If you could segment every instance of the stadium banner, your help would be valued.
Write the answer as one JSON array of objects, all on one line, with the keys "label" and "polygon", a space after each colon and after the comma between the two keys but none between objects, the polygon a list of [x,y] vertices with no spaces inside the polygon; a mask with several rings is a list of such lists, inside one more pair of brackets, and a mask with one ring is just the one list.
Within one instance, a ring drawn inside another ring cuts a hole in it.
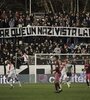
[{"label": "stadium banner", "polygon": [[[38,74],[37,77],[37,83],[54,83],[54,78],[55,80],[54,75],[48,74],[47,74]],[[71,82],[79,83],[83,83],[87,81],[86,80],[85,73],[77,73],[74,75],[73,73],[72,76]],[[30,75],[26,75],[22,74],[23,75],[19,75],[19,79],[21,82],[22,83],[35,83],[35,78],[34,74]],[[0,75],[0,84],[8,84],[8,83],[7,79],[5,75]],[[15,80],[10,80],[14,83],[15,83]]]},{"label": "stadium banner", "polygon": [[[18,77],[21,83],[35,83],[36,82],[32,81],[30,82],[30,78],[29,80],[30,76],[27,74],[22,74],[18,75]],[[0,84],[9,84],[7,78],[7,76],[5,75],[0,75]],[[15,80],[13,79],[9,80],[13,82],[11,83],[15,83]],[[34,78],[34,74],[33,76],[32,74],[31,78]],[[34,79],[34,80],[35,80],[36,79]]]},{"label": "stadium banner", "polygon": [[[6,75],[0,75],[0,84],[8,84],[8,81]],[[11,79],[10,81],[12,81],[12,83],[15,83],[15,80]]]},{"label": "stadium banner", "polygon": [[34,36],[54,36],[69,37],[85,37],[83,38],[88,37],[90,37],[90,28],[85,28],[71,27],[60,27],[46,26],[31,26],[29,27],[20,27],[6,28],[0,28],[0,38],[4,38],[19,37]]},{"label": "stadium banner", "polygon": [[[37,77],[37,83],[54,83],[54,78],[55,80],[54,76],[55,75],[47,74],[38,74]],[[71,82],[80,83],[85,83],[86,81],[85,73],[75,73],[77,74],[72,74]]]}]

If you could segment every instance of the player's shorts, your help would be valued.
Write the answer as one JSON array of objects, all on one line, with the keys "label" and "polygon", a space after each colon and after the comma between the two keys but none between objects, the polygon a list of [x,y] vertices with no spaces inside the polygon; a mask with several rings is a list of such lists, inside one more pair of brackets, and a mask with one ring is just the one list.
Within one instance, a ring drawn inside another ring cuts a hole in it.
[{"label": "player's shorts", "polygon": [[59,82],[60,78],[60,74],[56,72],[55,74],[55,78],[54,82],[56,83]]},{"label": "player's shorts", "polygon": [[8,75],[8,78],[16,78],[16,73],[12,71],[12,73],[11,71]]},{"label": "player's shorts", "polygon": [[90,81],[90,73],[87,73],[86,76],[87,81],[89,79]]},{"label": "player's shorts", "polygon": [[70,77],[72,76],[71,72],[67,72],[67,76]]},{"label": "player's shorts", "polygon": [[65,81],[67,77],[67,76],[66,72],[62,73],[61,74],[60,81]]}]

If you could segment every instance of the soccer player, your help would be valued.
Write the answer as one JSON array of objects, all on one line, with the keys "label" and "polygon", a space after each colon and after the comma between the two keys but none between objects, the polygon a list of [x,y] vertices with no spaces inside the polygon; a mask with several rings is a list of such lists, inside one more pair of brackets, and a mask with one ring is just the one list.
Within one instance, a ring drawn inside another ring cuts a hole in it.
[{"label": "soccer player", "polygon": [[28,65],[29,56],[24,52],[22,56],[23,60],[24,58],[24,63]]},{"label": "soccer player", "polygon": [[61,75],[60,82],[66,84],[67,84],[68,88],[70,88],[71,80],[72,73],[71,75],[72,70],[72,66],[70,62],[70,61],[67,60],[69,59],[65,59],[62,61],[61,68]]},{"label": "soccer player", "polygon": [[72,72],[72,65],[70,61],[67,61],[66,68],[67,80],[66,78],[68,88],[72,87],[71,86],[71,82]]},{"label": "soccer player", "polygon": [[10,80],[13,80],[17,82],[18,82],[20,88],[21,86],[20,80],[19,82],[17,75],[16,76],[16,72],[13,64],[10,60],[6,60],[8,61],[5,61],[7,72],[7,80],[9,83],[12,89],[14,87],[13,84],[14,83]]},{"label": "soccer player", "polygon": [[63,60],[61,64],[61,75],[60,82],[63,83],[63,82],[66,83],[67,74],[66,73],[66,60]]},{"label": "soccer player", "polygon": [[90,87],[90,61],[89,60],[85,60],[84,70],[86,71],[86,82],[88,87]]},{"label": "soccer player", "polygon": [[61,85],[59,81],[60,79],[61,73],[60,69],[61,71],[60,66],[61,63],[58,56],[54,56],[54,61],[55,69],[53,70],[52,68],[52,71],[54,71],[54,75],[55,79],[54,82],[56,93],[58,93],[62,91]]}]

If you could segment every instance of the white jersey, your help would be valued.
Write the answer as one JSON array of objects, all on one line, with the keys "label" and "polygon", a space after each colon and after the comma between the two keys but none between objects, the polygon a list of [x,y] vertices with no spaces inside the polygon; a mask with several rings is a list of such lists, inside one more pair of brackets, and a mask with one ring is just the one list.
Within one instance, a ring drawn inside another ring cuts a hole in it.
[{"label": "white jersey", "polygon": [[60,80],[62,80],[62,81],[66,79],[67,76],[66,71],[66,65],[67,64],[63,63],[62,64],[61,76]]},{"label": "white jersey", "polygon": [[29,57],[27,56],[29,55],[25,54],[22,56],[24,58],[24,62],[28,62]]},{"label": "white jersey", "polygon": [[62,69],[61,74],[62,72],[62,74],[66,72],[66,68],[65,65]]},{"label": "white jersey", "polygon": [[64,63],[62,63],[62,69],[61,74],[62,74],[66,73],[66,64]]},{"label": "white jersey", "polygon": [[7,74],[10,72],[14,71],[14,65],[12,64],[7,64],[6,67]]},{"label": "white jersey", "polygon": [[8,77],[16,78],[14,77],[16,77],[15,68],[14,70],[14,65],[12,64],[7,64],[6,69]]}]

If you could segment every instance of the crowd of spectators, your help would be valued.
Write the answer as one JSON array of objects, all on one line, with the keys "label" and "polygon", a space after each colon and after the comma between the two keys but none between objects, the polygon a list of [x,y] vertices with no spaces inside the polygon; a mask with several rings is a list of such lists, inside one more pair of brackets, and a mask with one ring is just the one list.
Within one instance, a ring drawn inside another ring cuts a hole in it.
[{"label": "crowd of spectators", "polygon": [[[83,54],[90,53],[90,43],[80,42],[76,43],[68,41],[69,42],[65,42],[65,40],[62,40],[65,38],[55,37],[31,37],[29,38],[28,36],[28,39],[27,37],[23,43],[22,40],[18,40],[20,41],[16,42],[16,46],[14,42],[9,40],[10,41],[5,41],[4,43],[0,43],[0,64],[2,64],[4,60],[8,59],[9,57],[9,59],[14,57],[16,52],[17,52],[20,57],[22,55],[20,54],[27,53],[25,54],[30,55],[32,56],[36,53],[54,53],[58,54],[71,53],[79,53]],[[28,40],[26,43],[26,39],[27,40],[29,39],[29,43]]]},{"label": "crowd of spectators", "polygon": [[[34,55],[36,53],[59,53],[57,54],[64,53],[90,53],[90,43],[85,43],[85,41],[76,41],[70,42],[70,38],[52,37],[27,37],[27,38],[15,40],[13,39],[3,40],[3,42],[0,41],[0,64],[3,64],[5,60],[9,58],[9,59],[14,57],[16,52],[17,52],[20,56],[22,51],[22,53],[24,52],[28,55]],[[37,18],[32,13],[31,16],[27,10],[26,13],[16,11],[15,13],[10,10],[9,11],[1,10],[0,11],[0,28],[17,27],[22,27],[30,25],[31,26],[35,25],[38,26],[49,26],[72,27],[89,27],[90,25],[90,13],[83,13],[85,12],[78,14],[80,13],[75,14],[70,12],[71,13],[62,13],[54,14],[51,12],[42,16],[41,16]],[[66,42],[65,40],[66,38]]]},{"label": "crowd of spectators", "polygon": [[33,26],[31,25],[42,26],[58,26],[63,27],[61,26],[72,27],[89,27],[90,25],[90,14],[89,12],[85,13],[84,12],[80,13],[71,13],[73,12],[68,13],[64,12],[65,13],[59,13],[61,12],[53,14],[51,11],[49,13],[45,14],[44,15],[37,18],[36,17],[36,16],[32,14],[30,15],[28,11],[27,11],[24,13],[20,11],[13,12],[10,10],[8,11],[4,10],[0,10],[0,28],[15,27],[23,27],[28,25]]}]

